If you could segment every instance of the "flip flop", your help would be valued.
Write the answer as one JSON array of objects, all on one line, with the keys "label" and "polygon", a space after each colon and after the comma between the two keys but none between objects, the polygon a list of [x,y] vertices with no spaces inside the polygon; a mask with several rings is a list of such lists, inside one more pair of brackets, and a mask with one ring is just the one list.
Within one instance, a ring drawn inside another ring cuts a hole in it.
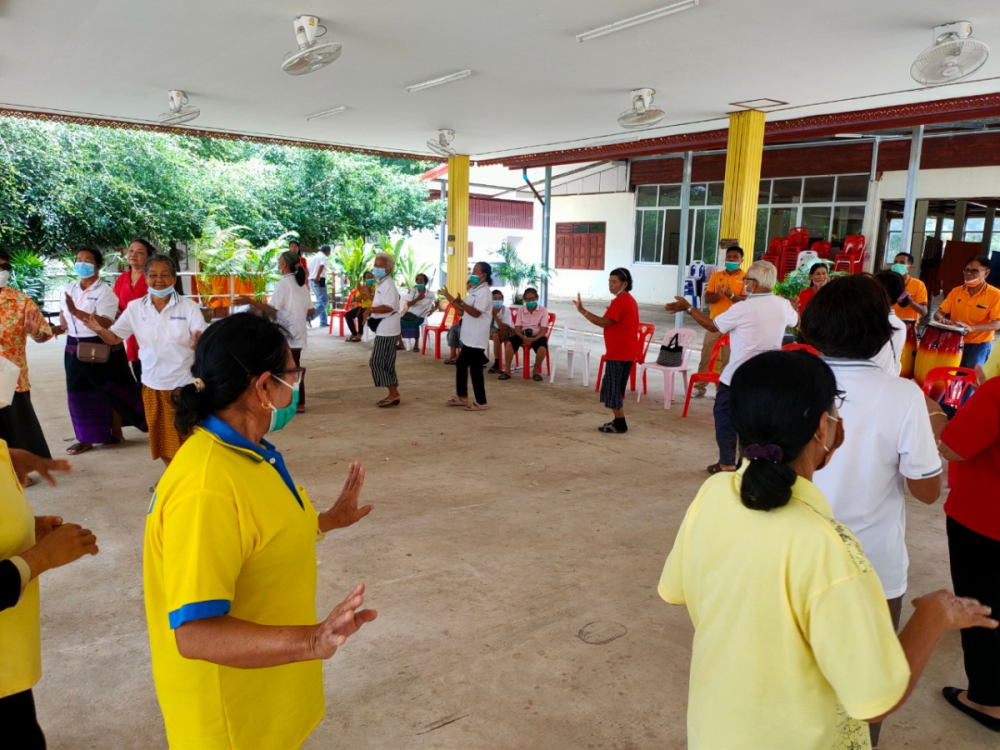
[{"label": "flip flop", "polygon": [[383,408],[397,406],[400,404],[400,399],[391,400],[389,399],[384,399],[376,403],[376,407]]},{"label": "flip flop", "polygon": [[539,373],[537,373],[533,375],[533,380],[537,382],[541,382],[543,379],[542,375]]},{"label": "flip flop", "polygon": [[498,380],[509,380],[511,379],[511,375],[509,373],[505,372],[501,372],[498,377]]},{"label": "flip flop", "polygon": [[491,366],[487,371],[488,373],[493,374],[497,373],[499,368],[495,366]]},{"label": "flip flop", "polygon": [[448,365],[456,365],[457,361],[458,360],[450,359],[446,359],[443,364]]},{"label": "flip flop", "polygon": [[608,422],[598,428],[599,432],[611,434],[623,434],[615,426],[613,422]]},{"label": "flip flop", "polygon": [[485,404],[482,405],[474,402],[472,402],[465,406],[465,411],[485,411],[489,410],[489,406]]},{"label": "flip flop", "polygon": [[735,471],[735,469],[723,469],[720,463],[716,463],[711,465],[705,468],[709,474],[713,475],[718,473],[725,472],[731,473]]},{"label": "flip flop", "polygon": [[959,696],[968,691],[955,687],[946,687],[942,689],[942,693],[947,702],[960,711],[976,721],[985,727],[995,732],[1000,732],[1000,719],[995,718],[979,711],[967,705],[960,700]]},{"label": "flip flop", "polygon": [[447,406],[459,406],[463,407],[467,406],[469,402],[467,400],[463,401],[457,397],[453,397],[444,403]]},{"label": "flip flop", "polygon": [[79,455],[93,449],[93,444],[86,444],[77,442],[68,448],[66,452],[70,455]]}]

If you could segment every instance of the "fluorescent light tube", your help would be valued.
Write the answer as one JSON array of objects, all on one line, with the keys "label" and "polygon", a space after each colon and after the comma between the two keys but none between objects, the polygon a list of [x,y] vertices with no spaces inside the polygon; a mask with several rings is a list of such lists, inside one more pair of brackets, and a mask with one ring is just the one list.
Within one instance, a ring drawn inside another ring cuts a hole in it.
[{"label": "fluorescent light tube", "polygon": [[470,76],[473,72],[470,68],[439,78],[427,81],[406,87],[406,89],[410,94],[419,91],[463,79]]},{"label": "fluorescent light tube", "polygon": [[655,20],[699,6],[700,0],[684,0],[662,8],[638,15],[576,35],[577,42],[585,42],[607,34],[614,33],[637,25]]},{"label": "fluorescent light tube", "polygon": [[345,106],[339,106],[328,110],[307,116],[307,121],[311,121],[328,117],[344,112],[348,108]]}]

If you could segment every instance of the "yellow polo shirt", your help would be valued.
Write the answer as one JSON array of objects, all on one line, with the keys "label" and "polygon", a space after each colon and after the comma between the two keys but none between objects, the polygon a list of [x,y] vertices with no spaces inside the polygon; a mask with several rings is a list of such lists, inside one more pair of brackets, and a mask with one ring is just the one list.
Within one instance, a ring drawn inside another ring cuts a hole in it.
[{"label": "yellow polo shirt", "polygon": [[154,680],[170,747],[183,750],[298,749],[325,714],[321,660],[260,669],[235,669],[180,656],[173,631],[187,621],[226,615],[264,625],[315,625],[317,513],[303,490],[292,483],[280,454],[266,441],[257,447],[220,420],[210,416],[183,445],[158,485],[148,512],[144,543],[144,589]]},{"label": "yellow polo shirt", "polygon": [[[30,689],[41,679],[40,627],[38,578],[29,581],[17,604],[0,612],[0,699]],[[0,440],[0,560],[9,560],[35,545],[35,526],[34,515],[14,471],[6,442]]]},{"label": "yellow polo shirt", "polygon": [[[938,309],[943,313],[949,315],[951,320],[972,325],[980,325],[1000,319],[1000,290],[984,282],[973,293],[965,285],[953,288]],[[994,339],[995,331],[978,331],[965,334],[964,341],[969,344],[989,342]]]},{"label": "yellow polo shirt", "polygon": [[710,276],[706,286],[706,292],[723,295],[718,301],[710,305],[710,317],[714,319],[732,306],[734,302],[724,295],[727,287],[731,290],[733,294],[739,296],[744,295],[744,281],[746,273],[741,269],[732,274],[724,270],[717,271]]},{"label": "yellow polo shirt", "polygon": [[[911,300],[925,307],[928,301],[928,292],[925,284],[917,278],[911,276],[905,283],[905,291],[910,294]],[[920,317],[916,310],[910,305],[903,307],[896,303],[893,308],[898,318],[903,321],[910,320],[916,321]]]},{"label": "yellow polo shirt", "polygon": [[788,505],[768,512],[750,510],[741,503],[738,489],[745,466],[736,474],[718,474],[704,484],[685,515],[659,582],[658,592],[667,603],[686,605],[695,630],[690,673],[688,712],[688,749],[693,750],[757,750],[780,747],[801,750],[864,750],[870,747],[868,727],[860,720],[881,715],[903,698],[911,671],[892,625],[880,581],[851,531],[833,519],[829,504],[815,485],[799,477]]},{"label": "yellow polo shirt", "polygon": [[983,368],[987,378],[988,379],[1000,376],[1000,347],[993,347],[991,354],[984,365]]}]

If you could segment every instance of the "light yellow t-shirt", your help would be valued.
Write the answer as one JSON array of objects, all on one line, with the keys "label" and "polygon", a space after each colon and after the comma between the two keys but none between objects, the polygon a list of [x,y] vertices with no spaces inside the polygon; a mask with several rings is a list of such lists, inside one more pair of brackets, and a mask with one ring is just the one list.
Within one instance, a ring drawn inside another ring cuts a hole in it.
[{"label": "light yellow t-shirt", "polygon": [[[0,699],[30,689],[41,679],[40,628],[38,578],[29,582],[17,604],[0,612]],[[34,515],[14,471],[6,442],[0,439],[0,560],[9,560],[35,545]]]},{"label": "light yellow t-shirt", "polygon": [[219,419],[211,417],[184,443],[160,482],[148,512],[144,544],[144,587],[154,680],[170,747],[185,750],[286,750],[299,747],[325,715],[321,660],[260,669],[236,669],[184,658],[178,652],[173,630],[188,621],[226,614],[261,625],[315,625],[317,513],[303,490],[292,483],[280,454],[269,445],[255,446]]},{"label": "light yellow t-shirt", "polygon": [[994,345],[990,355],[983,367],[987,379],[1000,376],[1000,345]]},{"label": "light yellow t-shirt", "polygon": [[827,501],[813,483],[799,478],[788,506],[766,512],[747,509],[738,497],[741,473],[720,474],[706,481],[688,510],[661,576],[657,592],[669,603],[686,605],[695,628],[688,703],[688,749],[693,750],[761,750],[765,748],[793,748],[797,750],[864,750],[870,747],[868,727],[860,720],[882,715],[903,697],[911,671],[893,628],[880,581],[851,532],[834,520]]}]

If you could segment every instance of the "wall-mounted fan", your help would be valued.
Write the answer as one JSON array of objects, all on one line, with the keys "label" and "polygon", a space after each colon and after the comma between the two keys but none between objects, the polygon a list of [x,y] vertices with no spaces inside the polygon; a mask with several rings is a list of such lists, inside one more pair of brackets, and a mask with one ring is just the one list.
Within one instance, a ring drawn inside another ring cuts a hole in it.
[{"label": "wall-mounted fan", "polygon": [[[313,16],[304,15],[296,18],[293,23],[298,49],[287,54],[282,63],[282,70],[291,75],[301,75],[318,71],[336,60],[342,52],[342,45],[332,40],[324,40],[327,29],[319,24],[320,18]],[[324,34],[317,36],[317,32],[322,27]]]},{"label": "wall-mounted fan", "polygon": [[655,90],[650,88],[632,90],[632,109],[622,113],[618,118],[618,122],[621,127],[629,129],[637,129],[651,126],[661,121],[665,115],[665,111],[652,105]]},{"label": "wall-mounted fan", "polygon": [[426,144],[429,149],[436,154],[445,158],[457,155],[457,151],[450,145],[455,136],[455,131],[450,129],[441,129],[438,133],[438,137],[435,139],[428,140]]},{"label": "wall-mounted fan", "polygon": [[911,66],[910,73],[913,79],[923,85],[939,85],[951,83],[967,77],[984,65],[989,56],[989,48],[986,44],[971,37],[972,29],[971,22],[961,21],[934,27],[934,43],[920,54]]},{"label": "wall-mounted fan", "polygon": [[200,116],[200,108],[193,105],[189,104],[189,100],[185,92],[178,90],[170,90],[168,94],[169,110],[161,114],[158,119],[159,124],[172,126],[182,124],[193,120]]}]

